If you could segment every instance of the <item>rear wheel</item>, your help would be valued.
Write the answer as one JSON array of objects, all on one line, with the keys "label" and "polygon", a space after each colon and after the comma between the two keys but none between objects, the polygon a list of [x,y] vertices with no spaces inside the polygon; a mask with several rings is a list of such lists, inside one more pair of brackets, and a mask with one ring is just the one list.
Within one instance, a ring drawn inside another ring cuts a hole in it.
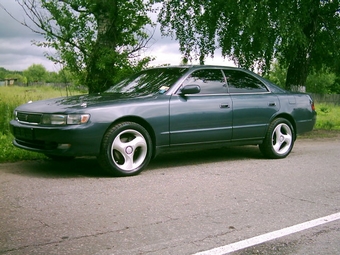
[{"label": "rear wheel", "polygon": [[287,120],[283,118],[277,118],[270,124],[267,133],[263,142],[259,147],[261,151],[266,157],[276,159],[283,158],[289,155],[293,147],[294,143],[294,130],[292,127],[291,123]]},{"label": "rear wheel", "polygon": [[150,161],[152,154],[151,147],[152,149],[151,139],[145,128],[138,124],[133,122],[123,122],[114,126],[105,134],[102,142],[100,155],[98,157],[99,164],[109,173],[115,176],[128,176],[135,175],[141,172],[143,169]]}]

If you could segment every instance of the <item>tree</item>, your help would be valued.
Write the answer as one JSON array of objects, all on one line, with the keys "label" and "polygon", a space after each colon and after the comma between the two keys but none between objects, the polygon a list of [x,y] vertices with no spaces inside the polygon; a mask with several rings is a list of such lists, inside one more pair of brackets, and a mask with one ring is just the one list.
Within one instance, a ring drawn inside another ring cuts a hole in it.
[{"label": "tree", "polygon": [[76,83],[76,81],[74,81],[74,78],[72,74],[67,68],[63,68],[57,72],[50,72],[48,73],[48,77],[46,81],[49,83],[62,83],[66,84],[71,83]]},{"label": "tree", "polygon": [[[308,76],[306,82],[306,91],[308,92],[320,94],[335,94],[340,93],[339,84],[337,80],[336,74],[327,67],[324,67],[317,71],[313,69]],[[274,63],[269,73],[265,77],[281,87],[284,87],[286,82],[285,83],[286,78],[287,70],[282,68],[278,63]]]},{"label": "tree", "polygon": [[274,62],[271,66],[271,70],[265,76],[265,77],[277,85],[283,88],[285,87],[286,82],[287,70],[283,68],[276,62]]},{"label": "tree", "polygon": [[21,71],[11,71],[4,69],[6,68],[0,67],[0,80],[7,79],[17,79],[18,82],[23,83],[27,83],[27,79],[23,76]]},{"label": "tree", "polygon": [[64,66],[78,77],[80,83],[88,86],[90,93],[104,90],[112,85],[122,74],[141,69],[150,61],[149,57],[140,58],[140,53],[146,47],[150,37],[144,27],[152,22],[146,14],[151,7],[151,3],[141,0],[20,0],[16,0],[25,12],[28,18],[33,22],[34,26],[24,21],[20,22],[35,32],[43,35],[46,41],[42,42],[35,42],[37,46],[55,48],[57,55],[45,55],[51,60]]},{"label": "tree", "polygon": [[45,82],[48,76],[48,73],[43,65],[39,64],[33,64],[27,69],[23,71],[23,73],[27,80],[27,84],[34,82]]},{"label": "tree", "polygon": [[6,73],[8,72],[5,68],[1,67],[0,68],[0,79],[5,79],[6,77]]},{"label": "tree", "polygon": [[197,58],[203,63],[206,56],[213,56],[216,48],[221,47],[223,57],[230,57],[238,66],[258,70],[264,74],[268,72],[273,59],[277,59],[281,65],[287,68],[286,89],[305,85],[307,77],[312,68],[319,70],[324,65],[330,68],[335,68],[340,65],[339,59],[340,53],[340,13],[339,0],[287,0],[283,1],[269,0],[250,0],[246,1],[234,0],[223,1],[213,0],[206,1],[192,0],[170,0],[165,1],[159,15],[159,20],[163,34],[175,36],[179,41],[181,51],[186,59]]},{"label": "tree", "polygon": [[313,71],[307,78],[306,87],[308,91],[309,92],[321,94],[331,94],[336,92],[336,77],[335,73],[331,72],[326,68],[324,68],[317,72]]}]

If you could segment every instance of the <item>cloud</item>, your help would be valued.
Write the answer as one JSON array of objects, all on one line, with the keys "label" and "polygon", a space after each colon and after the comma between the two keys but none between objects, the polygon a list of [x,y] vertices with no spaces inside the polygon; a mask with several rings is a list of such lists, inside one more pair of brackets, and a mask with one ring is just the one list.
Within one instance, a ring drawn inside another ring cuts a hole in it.
[{"label": "cloud", "polygon": [[[48,71],[57,71],[61,68],[49,60],[44,55],[45,51],[53,53],[53,49],[40,48],[32,44],[33,41],[44,41],[44,38],[40,35],[31,31],[29,28],[25,27],[8,15],[1,7],[5,8],[9,12],[20,21],[28,21],[23,12],[20,6],[16,1],[0,0],[0,67],[2,67],[8,70],[13,70],[21,71],[26,69],[33,64],[42,64]],[[151,62],[151,66],[162,65],[164,64],[179,65],[182,59],[178,42],[169,37],[162,37],[160,31],[159,26],[157,26],[154,32],[152,40],[150,42],[150,47],[143,54],[149,56],[156,58]],[[234,64],[218,56],[222,55],[217,53],[213,59],[208,58],[205,63],[215,65],[232,65]]]},{"label": "cloud", "polygon": [[[48,71],[57,71],[58,69],[54,64],[43,55],[48,50],[33,45],[32,41],[42,41],[45,39],[40,35],[33,32],[28,28],[22,25],[14,19],[0,7],[0,66],[8,70],[12,70],[21,71],[26,69],[33,64],[42,64]],[[4,8],[18,20],[22,22],[26,20],[28,22],[24,15],[22,10],[16,1],[0,0],[0,5]]]}]

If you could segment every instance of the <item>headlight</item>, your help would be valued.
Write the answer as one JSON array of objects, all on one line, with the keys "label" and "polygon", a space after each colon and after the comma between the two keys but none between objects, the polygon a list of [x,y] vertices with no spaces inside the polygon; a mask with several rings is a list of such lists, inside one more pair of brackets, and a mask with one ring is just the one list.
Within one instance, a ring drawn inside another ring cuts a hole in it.
[{"label": "headlight", "polygon": [[83,124],[87,123],[90,117],[90,115],[88,114],[71,114],[67,115],[67,124]]},{"label": "headlight", "polygon": [[88,114],[70,114],[66,115],[62,114],[43,114],[41,121],[41,124],[46,125],[71,125],[84,124],[88,122],[90,118],[90,115]]}]

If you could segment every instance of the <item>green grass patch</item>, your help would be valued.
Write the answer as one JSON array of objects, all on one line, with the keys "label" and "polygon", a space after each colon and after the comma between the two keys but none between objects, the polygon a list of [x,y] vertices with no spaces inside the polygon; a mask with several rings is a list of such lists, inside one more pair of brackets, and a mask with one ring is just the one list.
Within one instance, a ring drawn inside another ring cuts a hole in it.
[{"label": "green grass patch", "polygon": [[13,138],[12,135],[0,135],[0,163],[8,162],[12,162],[24,160],[33,160],[47,158],[44,154],[32,152],[17,148],[16,147],[12,145]]},{"label": "green grass patch", "polygon": [[328,104],[317,104],[316,107],[317,115],[317,119],[315,127],[315,129],[332,130],[340,130],[340,105]]}]

